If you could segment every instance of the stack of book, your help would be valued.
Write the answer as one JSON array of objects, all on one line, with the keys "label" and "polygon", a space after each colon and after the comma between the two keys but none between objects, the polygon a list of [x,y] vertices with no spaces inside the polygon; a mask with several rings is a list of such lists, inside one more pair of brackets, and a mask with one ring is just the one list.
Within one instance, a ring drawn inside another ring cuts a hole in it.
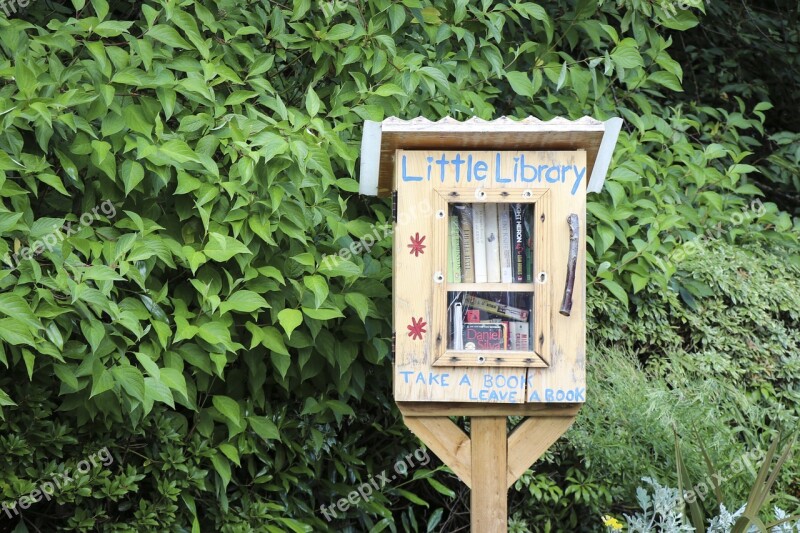
[{"label": "stack of book", "polygon": [[493,299],[485,298],[470,294],[457,297],[452,306],[453,350],[500,350],[531,351],[531,336],[532,314],[530,310],[508,304],[509,294],[497,293]]},{"label": "stack of book", "polygon": [[454,204],[451,209],[449,223],[448,264],[448,281],[455,283],[532,283],[532,257],[531,204],[500,204]]}]

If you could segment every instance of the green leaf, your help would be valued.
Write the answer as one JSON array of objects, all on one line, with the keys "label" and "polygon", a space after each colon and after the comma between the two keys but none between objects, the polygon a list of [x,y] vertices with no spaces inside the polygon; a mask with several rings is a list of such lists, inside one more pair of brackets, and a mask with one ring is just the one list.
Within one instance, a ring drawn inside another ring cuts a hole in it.
[{"label": "green leaf", "polygon": [[23,323],[33,330],[42,329],[42,324],[32,311],[28,303],[21,297],[14,293],[7,292],[0,294],[0,313],[17,320]]},{"label": "green leaf", "polygon": [[61,382],[73,391],[77,391],[79,388],[79,383],[75,375],[68,365],[60,364],[54,364],[53,368],[54,372]]},{"label": "green leaf", "polygon": [[184,141],[175,139],[166,142],[159,147],[159,152],[179,165],[188,162],[201,162],[196,152]]},{"label": "green leaf", "polygon": [[626,38],[619,43],[610,54],[612,59],[618,68],[634,68],[643,66],[643,61],[639,51],[638,46],[635,40],[631,38]]},{"label": "green leaf", "polygon": [[514,92],[522,96],[531,97],[534,95],[534,88],[530,79],[526,73],[517,71],[511,71],[506,73],[506,76]]},{"label": "green leaf", "polygon": [[404,497],[412,503],[420,506],[429,507],[429,503],[424,500],[418,496],[406,490],[398,488],[394,490],[400,495]]},{"label": "green leaf", "polygon": [[160,379],[162,383],[171,389],[177,391],[185,397],[188,397],[187,387],[185,377],[181,371],[173,368],[160,368]]},{"label": "green leaf", "polygon": [[346,303],[355,309],[362,322],[365,322],[369,309],[369,300],[363,294],[352,292],[348,292],[345,296]]},{"label": "green leaf", "polygon": [[278,371],[281,377],[285,378],[288,372],[288,370],[291,364],[291,357],[287,354],[283,354],[276,352],[271,352],[271,360],[273,364]]},{"label": "green leaf", "polygon": [[178,48],[189,49],[193,47],[172,27],[164,24],[157,24],[145,34],[165,44],[174,48]]},{"label": "green leaf", "polygon": [[240,104],[251,98],[258,96],[258,93],[251,91],[237,90],[239,91],[235,91],[228,96],[224,103],[225,106],[229,106],[236,105]]},{"label": "green leaf", "polygon": [[141,352],[136,352],[135,356],[137,360],[149,375],[158,379],[160,376],[160,370],[156,362],[148,355]]},{"label": "green leaf", "polygon": [[220,443],[218,448],[230,461],[234,463],[238,466],[241,466],[240,462],[239,453],[235,447],[227,443]]},{"label": "green leaf", "polygon": [[231,310],[248,313],[264,308],[270,307],[266,300],[259,294],[249,290],[240,290],[233,294],[226,300],[221,303],[219,309],[222,314],[226,313]]},{"label": "green leaf", "polygon": [[15,406],[17,405],[10,397],[6,392],[1,389],[0,390],[0,406]]},{"label": "green leaf", "polygon": [[285,355],[289,354],[281,334],[274,326],[266,326],[262,328],[263,337],[261,342],[266,348],[274,352]]},{"label": "green leaf", "polygon": [[159,401],[173,408],[175,407],[172,392],[167,386],[153,377],[146,377],[144,380],[144,395],[145,401],[151,401],[149,402]]},{"label": "green leaf", "polygon": [[315,307],[319,308],[326,299],[329,292],[328,284],[324,277],[317,275],[312,275],[310,276],[305,276],[303,281],[305,286],[314,293],[315,301]]},{"label": "green leaf", "polygon": [[101,365],[96,363],[96,365],[92,375],[92,389],[90,395],[90,399],[106,391],[113,389],[115,384],[113,376]]},{"label": "green leaf", "polygon": [[293,331],[302,323],[303,319],[302,312],[296,309],[287,308],[280,311],[277,316],[280,323],[286,333],[289,340]]},{"label": "green leaf", "polygon": [[259,416],[250,416],[246,418],[249,425],[255,433],[265,440],[279,440],[281,439],[279,431],[276,425],[270,420],[265,417]]},{"label": "green leaf", "polygon": [[238,426],[242,425],[241,409],[238,403],[230,397],[222,395],[215,395],[212,399],[213,405],[219,413],[234,424]]},{"label": "green leaf", "polygon": [[226,261],[238,254],[252,254],[248,247],[239,241],[231,237],[213,232],[209,232],[209,239],[203,251],[206,256],[216,261]]},{"label": "green leaf", "polygon": [[107,0],[90,0],[91,3],[96,15],[101,21],[105,18],[109,11],[109,6]]},{"label": "green leaf", "polygon": [[223,484],[223,487],[227,487],[230,481],[231,477],[231,470],[230,465],[227,459],[224,456],[216,455],[211,456],[211,460],[216,472],[219,474]]},{"label": "green leaf", "polygon": [[16,84],[19,89],[27,98],[31,98],[37,90],[37,78],[32,69],[28,65],[26,61],[17,61],[14,70],[14,77]]},{"label": "green leaf", "polygon": [[29,328],[26,324],[15,318],[5,318],[0,320],[0,340],[15,346],[24,345],[34,346],[34,338]]},{"label": "green leaf", "polygon": [[310,318],[318,320],[329,320],[334,318],[345,317],[340,310],[327,308],[321,309],[317,309],[302,307],[303,313]]},{"label": "green leaf", "polygon": [[628,295],[620,285],[615,281],[608,279],[603,279],[600,283],[610,290],[609,291],[627,307],[629,304]]},{"label": "green leaf", "polygon": [[680,81],[677,76],[669,72],[663,71],[659,71],[648,76],[648,81],[661,85],[677,92],[682,92],[683,90]]},{"label": "green leaf", "polygon": [[111,373],[116,381],[122,388],[126,392],[132,397],[144,403],[145,389],[144,378],[141,372],[135,367],[128,365],[124,366],[117,366],[111,369]]},{"label": "green leaf", "polygon": [[126,160],[121,167],[121,176],[125,189],[125,194],[128,195],[142,180],[144,176],[144,169],[142,165],[135,161],[130,160]]},{"label": "green leaf", "polygon": [[563,86],[566,81],[568,70],[568,66],[566,62],[564,62],[557,81],[556,91],[559,91]]},{"label": "green leaf", "polygon": [[61,179],[57,176],[53,174],[47,173],[43,173],[38,175],[37,174],[37,179],[48,185],[60,193],[65,196],[71,196],[65,188]]},{"label": "green leaf", "polygon": [[642,290],[647,284],[650,279],[637,274],[631,274],[631,280],[633,288],[635,294]]},{"label": "green leaf", "polygon": [[315,117],[319,111],[321,106],[321,102],[319,98],[314,90],[312,86],[309,86],[306,94],[305,105],[306,109],[310,116]]},{"label": "green leaf", "polygon": [[351,24],[340,23],[335,25],[326,33],[324,38],[331,41],[345,39],[349,37],[353,34],[355,29]]},{"label": "green leaf", "polygon": [[406,91],[396,85],[392,83],[387,83],[382,85],[373,92],[379,96],[386,97],[396,95],[406,95]]}]

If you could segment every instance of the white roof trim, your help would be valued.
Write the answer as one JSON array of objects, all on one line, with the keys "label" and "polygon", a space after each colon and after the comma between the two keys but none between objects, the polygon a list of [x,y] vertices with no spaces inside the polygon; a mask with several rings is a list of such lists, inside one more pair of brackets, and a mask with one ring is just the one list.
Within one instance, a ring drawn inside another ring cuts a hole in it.
[{"label": "white roof trim", "polygon": [[587,192],[601,192],[606,176],[623,122],[622,118],[611,118],[604,122],[605,130],[594,165],[592,173],[587,188]]},{"label": "white roof trim", "polygon": [[378,192],[382,126],[380,122],[365,120],[362,137],[359,179],[359,193],[363,195],[377,196]]}]

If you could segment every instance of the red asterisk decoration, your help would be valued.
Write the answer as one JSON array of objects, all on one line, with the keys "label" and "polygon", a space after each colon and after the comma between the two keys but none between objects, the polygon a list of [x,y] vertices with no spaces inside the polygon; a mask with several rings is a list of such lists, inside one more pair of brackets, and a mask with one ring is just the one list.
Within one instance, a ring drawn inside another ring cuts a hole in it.
[{"label": "red asterisk decoration", "polygon": [[420,237],[418,231],[415,235],[410,238],[412,244],[406,245],[411,249],[409,253],[414,254],[416,258],[421,254],[423,254],[426,247],[423,243],[426,237],[424,236]]},{"label": "red asterisk decoration", "polygon": [[416,319],[412,317],[412,324],[407,326],[409,331],[408,336],[412,338],[412,340],[417,339],[422,339],[423,335],[421,334],[426,333],[425,327],[427,323],[423,321],[422,317]]}]

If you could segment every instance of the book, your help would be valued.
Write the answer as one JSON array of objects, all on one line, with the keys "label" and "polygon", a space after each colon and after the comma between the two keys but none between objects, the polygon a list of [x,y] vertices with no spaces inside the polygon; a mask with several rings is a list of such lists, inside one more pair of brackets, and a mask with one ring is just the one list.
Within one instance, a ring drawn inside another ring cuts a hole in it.
[{"label": "book", "polygon": [[500,256],[499,237],[498,214],[498,204],[491,203],[485,205],[485,229],[486,239],[485,243],[487,274],[487,281],[490,283],[494,282],[498,284],[501,280],[500,274]]},{"label": "book", "polygon": [[471,205],[461,204],[453,206],[458,219],[459,230],[460,234],[460,248],[461,252],[460,256],[461,262],[462,282],[467,283],[475,283],[475,277],[473,255],[472,212]]},{"label": "book", "polygon": [[463,333],[463,304],[457,301],[453,306],[453,350],[464,350]]},{"label": "book", "polygon": [[476,323],[481,321],[480,311],[476,309],[469,309],[466,313],[466,323]]},{"label": "book", "polygon": [[487,273],[486,244],[486,213],[484,204],[472,204],[472,236],[474,245],[473,256],[473,266],[475,275],[474,283],[487,283]]},{"label": "book", "polygon": [[448,257],[448,265],[447,276],[448,282],[455,283],[459,283],[462,281],[461,262],[461,250],[459,228],[459,220],[455,217],[450,217],[449,222]]},{"label": "book", "polygon": [[525,208],[523,204],[517,203],[511,205],[512,231],[512,258],[513,282],[518,283],[525,282],[526,278],[525,251],[525,239],[524,222]]},{"label": "book", "polygon": [[508,305],[477,297],[468,293],[464,299],[464,304],[469,308],[482,310],[494,315],[520,321],[527,321],[529,315],[529,311]]},{"label": "book", "polygon": [[528,284],[533,282],[533,242],[532,219],[533,214],[531,205],[526,205],[523,212],[523,236],[525,255],[525,280]]},{"label": "book", "polygon": [[509,344],[511,350],[524,351],[530,351],[529,322],[513,321],[509,323]]},{"label": "book", "polygon": [[512,229],[510,208],[508,204],[498,204],[498,221],[499,243],[501,283],[513,283],[512,255]]},{"label": "book", "polygon": [[500,323],[469,323],[464,326],[464,348],[467,350],[506,350],[508,345],[506,332],[507,328],[507,324],[502,322]]}]

